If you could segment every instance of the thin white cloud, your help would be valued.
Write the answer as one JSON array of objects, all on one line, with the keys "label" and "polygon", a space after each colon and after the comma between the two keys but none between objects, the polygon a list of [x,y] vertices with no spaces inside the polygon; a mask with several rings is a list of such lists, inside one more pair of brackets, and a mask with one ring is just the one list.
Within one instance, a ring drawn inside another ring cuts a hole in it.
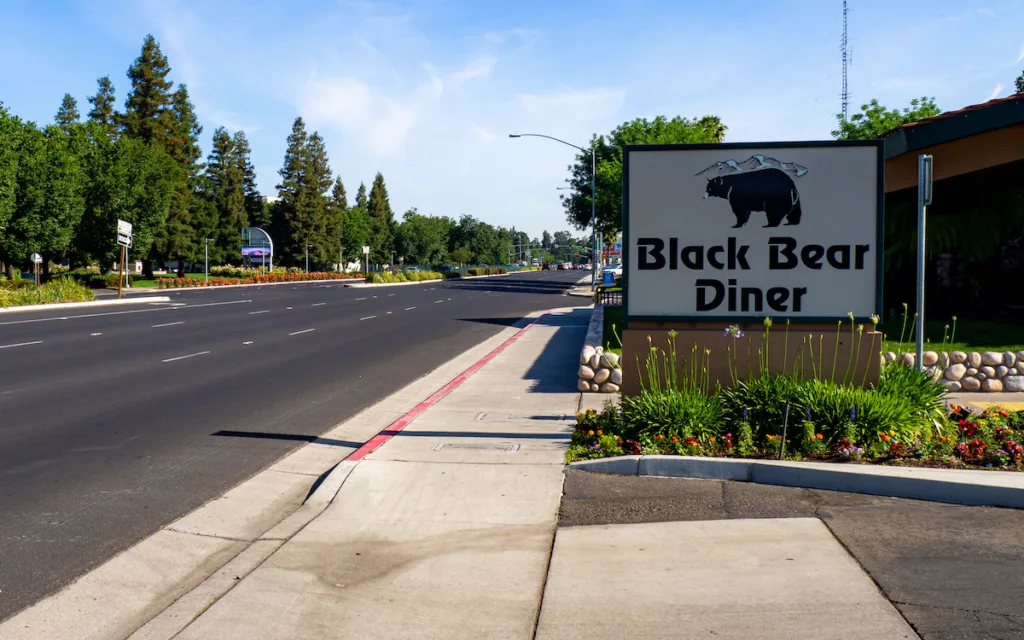
[{"label": "thin white cloud", "polygon": [[470,126],[471,131],[480,141],[488,143],[492,142],[496,139],[495,135],[480,125],[474,122]]},{"label": "thin white cloud", "polygon": [[1002,83],[998,83],[985,101],[990,100],[997,98],[1003,91],[1005,87]]},{"label": "thin white cloud", "polygon": [[1019,54],[1017,58],[1014,63],[1015,64],[1019,64],[1023,59],[1024,61],[1024,42],[1022,42],[1020,48]]},{"label": "thin white cloud", "polygon": [[471,61],[461,69],[452,74],[451,79],[455,85],[460,85],[470,80],[486,78],[490,77],[497,61],[495,57],[491,56],[482,56]]},{"label": "thin white cloud", "polygon": [[626,97],[626,90],[620,89],[597,88],[588,90],[577,91],[567,90],[544,94],[526,93],[518,95],[519,104],[530,114],[548,114],[555,112],[572,116],[579,121],[603,120],[612,116],[622,108]]}]

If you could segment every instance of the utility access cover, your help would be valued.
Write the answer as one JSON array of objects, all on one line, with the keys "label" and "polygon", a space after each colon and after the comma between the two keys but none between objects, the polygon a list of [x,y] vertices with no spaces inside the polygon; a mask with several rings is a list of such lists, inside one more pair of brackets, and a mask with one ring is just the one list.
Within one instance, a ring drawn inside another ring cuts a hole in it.
[{"label": "utility access cover", "polygon": [[433,449],[434,451],[465,450],[478,450],[485,451],[506,452],[510,453],[515,452],[519,449],[520,444],[504,443],[443,443],[436,445]]}]

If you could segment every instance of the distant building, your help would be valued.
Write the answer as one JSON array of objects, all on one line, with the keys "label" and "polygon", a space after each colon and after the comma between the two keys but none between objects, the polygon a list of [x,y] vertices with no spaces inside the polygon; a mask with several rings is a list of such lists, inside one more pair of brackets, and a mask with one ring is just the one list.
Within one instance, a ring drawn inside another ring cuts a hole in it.
[{"label": "distant building", "polygon": [[269,204],[272,204],[281,200],[281,198],[277,196],[270,196],[264,195],[260,197],[262,197],[263,201]]}]

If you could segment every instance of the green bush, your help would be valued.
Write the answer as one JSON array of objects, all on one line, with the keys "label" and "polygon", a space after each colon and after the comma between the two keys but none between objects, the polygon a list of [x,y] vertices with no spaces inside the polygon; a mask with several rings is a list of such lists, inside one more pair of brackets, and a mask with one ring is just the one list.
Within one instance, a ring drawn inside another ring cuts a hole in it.
[{"label": "green bush", "polygon": [[16,289],[0,288],[0,307],[5,307],[66,302],[88,301],[96,299],[91,290],[72,278],[60,277],[40,286],[22,287],[20,286]]},{"label": "green bush", "polygon": [[373,273],[370,277],[370,282],[378,284],[388,284],[408,282],[414,282],[445,279],[443,275],[437,272],[431,271],[417,271],[391,273],[386,271],[381,273]]},{"label": "green bush", "polygon": [[[784,420],[785,403],[790,400],[792,413],[802,382],[788,375],[756,377],[748,381],[741,381],[734,387],[721,391],[724,407],[730,423],[738,424],[745,419],[750,423],[756,441],[769,434],[781,434]],[[796,423],[791,416],[790,424]]]},{"label": "green bush", "polygon": [[717,436],[724,432],[725,412],[721,397],[717,395],[707,395],[695,389],[658,391],[644,390],[638,396],[623,398],[624,436],[635,440],[642,435],[651,436],[658,435],[675,436],[681,439],[692,437],[705,441],[712,436]]}]

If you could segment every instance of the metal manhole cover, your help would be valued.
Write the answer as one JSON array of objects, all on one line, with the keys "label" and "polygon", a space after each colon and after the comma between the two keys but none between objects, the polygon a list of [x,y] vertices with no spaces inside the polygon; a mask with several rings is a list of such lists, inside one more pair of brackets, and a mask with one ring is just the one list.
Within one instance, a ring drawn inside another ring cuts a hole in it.
[{"label": "metal manhole cover", "polygon": [[442,443],[437,445],[433,449],[434,451],[451,450],[478,450],[508,452],[515,452],[520,448],[520,444],[502,443],[493,444],[489,443]]}]

